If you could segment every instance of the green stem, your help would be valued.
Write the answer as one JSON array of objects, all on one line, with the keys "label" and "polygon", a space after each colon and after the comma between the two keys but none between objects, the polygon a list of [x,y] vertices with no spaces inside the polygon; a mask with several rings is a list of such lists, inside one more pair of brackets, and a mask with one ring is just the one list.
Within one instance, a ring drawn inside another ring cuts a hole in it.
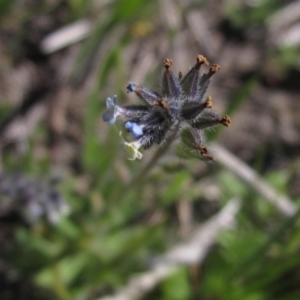
[{"label": "green stem", "polygon": [[170,137],[164,146],[157,149],[157,150],[148,163],[133,177],[129,185],[131,188],[137,181],[141,182],[149,172],[157,163],[160,158],[166,153],[173,142],[176,136],[176,132],[172,137]]},{"label": "green stem", "polygon": [[58,267],[57,264],[55,264],[51,266],[51,271],[53,278],[53,288],[57,294],[59,298],[59,299],[66,300],[72,300],[72,298],[70,294],[66,288],[61,277],[61,275]]}]

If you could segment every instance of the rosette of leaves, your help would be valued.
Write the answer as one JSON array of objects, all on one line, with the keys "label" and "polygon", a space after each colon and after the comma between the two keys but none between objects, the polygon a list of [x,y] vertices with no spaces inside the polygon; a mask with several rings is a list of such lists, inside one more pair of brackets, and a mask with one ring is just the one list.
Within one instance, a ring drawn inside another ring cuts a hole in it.
[{"label": "rosette of leaves", "polygon": [[208,72],[204,73],[200,73],[200,69],[203,64],[208,65],[207,59],[201,55],[198,54],[196,64],[183,76],[181,71],[177,77],[171,69],[172,63],[170,59],[164,59],[164,71],[162,76],[161,89],[160,93],[130,81],[127,87],[127,93],[134,92],[144,104],[136,105],[118,106],[116,102],[116,96],[112,99],[108,97],[106,101],[107,109],[102,116],[104,121],[110,124],[114,124],[118,116],[122,119],[120,134],[131,160],[143,158],[139,148],[148,149],[154,144],[160,145],[170,138],[180,137],[180,142],[176,147],[176,153],[181,157],[187,158],[191,157],[202,158],[209,160],[213,160],[205,144],[205,140],[204,131],[219,124],[228,127],[231,123],[230,119],[227,115],[220,117],[212,108],[212,98],[205,95],[212,76],[221,68],[215,64],[211,66]]}]

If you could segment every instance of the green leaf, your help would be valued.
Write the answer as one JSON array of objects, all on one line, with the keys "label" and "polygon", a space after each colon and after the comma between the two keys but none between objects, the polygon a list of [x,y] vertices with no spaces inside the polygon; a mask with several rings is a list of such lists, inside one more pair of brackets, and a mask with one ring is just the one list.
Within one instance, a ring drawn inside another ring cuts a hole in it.
[{"label": "green leaf", "polygon": [[180,172],[178,173],[173,175],[171,182],[169,183],[167,187],[163,192],[161,196],[162,201],[164,204],[168,204],[178,200],[178,199],[184,192],[183,186],[186,181],[188,180],[189,176],[190,175],[186,172]]},{"label": "green leaf", "polygon": [[168,300],[170,299],[175,300],[184,300],[191,299],[191,289],[188,276],[188,271],[186,267],[181,267],[176,270],[173,274],[163,281],[162,285],[163,299]]}]

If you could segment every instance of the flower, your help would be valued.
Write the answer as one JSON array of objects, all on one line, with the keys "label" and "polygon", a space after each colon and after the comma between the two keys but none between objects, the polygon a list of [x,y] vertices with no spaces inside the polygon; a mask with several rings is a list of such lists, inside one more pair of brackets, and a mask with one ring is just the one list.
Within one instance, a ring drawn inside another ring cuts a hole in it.
[{"label": "flower", "polygon": [[132,142],[129,143],[129,142],[124,141],[124,145],[127,153],[128,155],[128,160],[142,159],[141,158],[143,157],[142,153],[138,151],[141,145],[140,144],[138,141]]},{"label": "flower", "polygon": [[143,156],[139,149],[141,146],[140,142],[138,141],[129,141],[127,132],[124,127],[120,127],[120,122],[117,122],[117,125],[120,129],[119,134],[122,140],[123,145],[127,153],[128,157],[127,156],[128,160],[130,160],[141,159]]},{"label": "flower", "polygon": [[142,127],[138,124],[134,122],[128,121],[125,124],[125,128],[129,130],[129,133],[130,131],[135,139],[136,139],[142,136],[143,135],[143,131]]},{"label": "flower", "polygon": [[117,98],[116,94],[113,98],[114,99],[108,98],[107,97],[106,102],[107,110],[102,114],[102,118],[104,122],[106,122],[111,125],[115,123],[116,118],[120,113],[121,109],[120,108],[116,103],[116,96]]},{"label": "flower", "polygon": [[[182,72],[179,72],[179,77],[175,76],[171,68],[172,64],[172,59],[164,59],[164,66],[165,70],[163,73],[160,93],[147,88],[134,82],[129,82],[126,88],[127,93],[135,93],[144,103],[140,105],[130,105],[119,107],[116,103],[116,95],[113,99],[109,98],[106,99],[107,109],[102,116],[103,120],[111,124],[115,123],[117,115],[126,120],[122,122],[121,131],[124,135],[123,142],[131,160],[142,158],[142,153],[138,151],[141,147],[145,150],[149,148],[154,144],[159,145],[172,136],[175,137],[179,136],[181,140],[180,149],[177,153],[183,157],[196,157],[208,160],[213,160],[205,144],[205,139],[204,130],[215,126],[221,124],[227,127],[232,123],[227,115],[220,117],[212,108],[212,98],[205,95],[212,77],[221,68],[215,64],[211,66],[208,72],[204,73],[200,73],[200,69],[202,65],[208,65],[208,60],[201,55],[197,55],[196,64],[183,76]],[[131,142],[128,133],[132,134],[131,135]]]}]

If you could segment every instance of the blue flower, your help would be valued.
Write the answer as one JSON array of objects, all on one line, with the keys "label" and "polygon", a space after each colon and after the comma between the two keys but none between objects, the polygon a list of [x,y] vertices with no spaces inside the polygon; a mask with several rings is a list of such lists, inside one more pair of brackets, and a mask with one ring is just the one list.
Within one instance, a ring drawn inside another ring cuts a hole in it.
[{"label": "blue flower", "polygon": [[125,124],[125,128],[128,129],[129,133],[130,131],[131,133],[135,139],[137,139],[143,135],[143,131],[142,127],[138,124],[134,122],[128,121]]},{"label": "blue flower", "polygon": [[102,114],[102,118],[104,122],[106,122],[111,125],[115,123],[116,119],[116,118],[120,113],[121,109],[116,103],[116,96],[117,98],[116,94],[113,98],[114,99],[108,98],[107,97],[106,102],[107,110]]}]

